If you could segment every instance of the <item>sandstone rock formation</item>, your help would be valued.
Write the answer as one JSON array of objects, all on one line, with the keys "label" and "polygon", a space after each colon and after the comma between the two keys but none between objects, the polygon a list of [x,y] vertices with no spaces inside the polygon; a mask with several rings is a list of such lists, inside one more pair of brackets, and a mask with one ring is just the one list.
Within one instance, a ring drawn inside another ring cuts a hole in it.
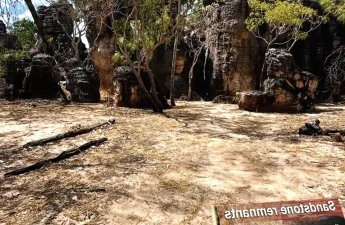
[{"label": "sandstone rock formation", "polygon": [[34,56],[32,60],[31,66],[25,69],[26,75],[23,81],[23,86],[20,95],[21,98],[35,98],[52,99],[57,98],[59,91],[57,80],[59,79],[58,74],[54,73],[56,63],[53,57],[45,54],[39,54]]},{"label": "sandstone rock formation", "polygon": [[99,87],[99,78],[96,72],[92,70],[87,70],[84,68],[80,67],[76,67],[68,71],[66,75],[67,84],[66,85],[66,89],[71,93],[72,97],[72,101],[77,102],[99,102],[100,98]]},{"label": "sandstone rock formation", "polygon": [[261,62],[260,57],[262,53],[261,48],[257,40],[245,27],[245,20],[249,12],[249,8],[246,0],[236,0],[214,3],[208,7],[205,13],[205,17],[202,22],[204,27],[200,28],[205,31],[206,45],[209,50],[209,55],[213,64],[213,69],[211,83],[211,90],[213,97],[220,95],[233,95],[238,91],[242,91],[255,89],[256,83],[256,72]]},{"label": "sandstone rock formation", "polygon": [[[97,12],[96,8],[94,18],[86,18],[90,21],[87,30],[86,36],[91,47],[90,52],[90,57],[93,64],[95,68],[99,75],[100,81],[100,90],[102,95],[112,93],[114,92],[114,89],[112,81],[113,79],[113,73],[116,65],[113,59],[113,56],[116,50],[116,39],[114,34],[112,30],[108,28],[106,24],[102,22],[107,20],[107,18],[103,18],[100,12]],[[91,5],[87,6],[86,10],[92,9],[97,6]],[[111,20],[111,12],[109,12],[109,16],[108,20]]]},{"label": "sandstone rock formation", "polygon": [[283,49],[269,49],[266,55],[267,59],[266,63],[267,65],[267,78],[264,82],[264,92],[258,91],[236,93],[239,99],[239,108],[250,111],[262,111],[285,112],[298,112],[313,109],[314,107],[315,94],[318,84],[318,80],[316,76],[306,71],[301,71],[294,60],[292,54]]},{"label": "sandstone rock formation", "polygon": [[[38,6],[37,11],[39,16],[42,21],[44,30],[47,36],[51,41],[55,52],[54,56],[45,54],[45,48],[40,39],[37,42],[35,48],[30,51],[32,62],[29,60],[20,60],[14,65],[15,70],[8,70],[6,89],[5,93],[8,99],[14,99],[18,97],[23,98],[39,98],[52,99],[57,98],[60,90],[59,81],[66,81],[67,85],[67,90],[71,93],[73,101],[80,102],[97,102],[100,100],[99,93],[99,81],[98,74],[88,65],[82,65],[82,60],[86,59],[87,55],[85,45],[81,42],[79,49],[79,57],[75,57],[75,53],[72,45],[72,41],[68,35],[72,34],[74,28],[72,18],[68,12],[73,5],[61,3],[54,3],[49,6]],[[0,31],[2,26],[0,22]]]},{"label": "sandstone rock formation", "polygon": [[298,110],[305,110],[313,108],[315,97],[315,93],[319,82],[316,76],[306,71],[302,71],[296,64],[293,58],[292,54],[282,49],[270,49],[266,55],[267,59],[266,63],[267,65],[267,74],[268,78],[264,82],[264,89],[265,91],[275,95],[275,99],[274,106],[282,106],[295,105],[295,101],[298,100]]}]

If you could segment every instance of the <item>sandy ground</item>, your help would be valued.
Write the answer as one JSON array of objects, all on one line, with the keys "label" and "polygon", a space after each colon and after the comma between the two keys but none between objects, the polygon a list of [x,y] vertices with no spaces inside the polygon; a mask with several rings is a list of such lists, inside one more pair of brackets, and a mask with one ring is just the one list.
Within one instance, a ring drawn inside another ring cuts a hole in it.
[{"label": "sandy ground", "polygon": [[[148,110],[144,110],[108,107],[102,104],[88,104],[64,106],[58,103],[36,102],[36,108],[26,102],[14,104],[0,101],[0,174],[28,165],[43,159],[56,156],[62,151],[105,136],[110,140],[103,145],[92,148],[85,152],[66,160],[29,173],[0,180],[0,225],[31,224],[183,224],[211,224],[211,206],[215,204],[259,202],[291,200],[304,200],[331,197],[339,198],[344,210],[345,204],[345,147],[343,143],[332,142],[329,137],[299,137],[295,132],[304,122],[318,117],[323,128],[344,129],[345,123],[345,106],[319,105],[315,114],[290,114],[256,113],[240,111],[236,105],[219,105],[201,102],[178,102],[176,108],[165,111],[164,115],[155,114]],[[67,131],[80,125],[86,126],[105,121],[112,118],[116,118],[116,125],[73,138],[65,139],[56,143],[24,150],[18,153],[11,153],[10,149],[21,145],[27,142]],[[98,193],[87,190],[105,189]]]}]

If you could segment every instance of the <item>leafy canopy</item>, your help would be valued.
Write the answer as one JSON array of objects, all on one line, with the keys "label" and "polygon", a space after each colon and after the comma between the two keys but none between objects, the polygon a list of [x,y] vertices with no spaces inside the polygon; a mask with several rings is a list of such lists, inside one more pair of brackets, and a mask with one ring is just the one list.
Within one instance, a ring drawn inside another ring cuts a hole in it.
[{"label": "leafy canopy", "polygon": [[[170,16],[169,7],[165,0],[136,0],[135,5],[130,7],[135,7],[133,11],[130,16],[122,17],[121,19],[117,19],[114,23],[114,28],[117,32],[119,36],[118,41],[117,41],[120,46],[127,49],[130,54],[134,54],[136,50],[144,49],[147,54],[151,57],[153,53],[155,44],[159,43],[163,38],[168,36],[171,32],[171,28],[173,21]],[[115,58],[119,59],[117,55]]]},{"label": "leafy canopy", "polygon": [[35,26],[33,22],[27,19],[23,19],[13,23],[13,32],[18,38],[21,45],[22,46],[26,49],[33,47],[37,40],[36,41],[35,34]]},{"label": "leafy canopy", "polygon": [[[317,11],[306,6],[304,6],[300,0],[292,0],[290,1],[284,0],[264,1],[258,0],[249,0],[248,3],[252,11],[249,16],[246,20],[246,25],[249,30],[257,33],[260,37],[259,31],[260,25],[267,24],[271,33],[275,36],[278,36],[284,34],[288,34],[293,40],[300,39],[306,39],[308,33],[321,23],[326,21],[326,18],[318,16]],[[302,30],[304,23],[309,23],[311,29],[307,32]],[[270,40],[275,39],[271,35]]]},{"label": "leafy canopy", "polygon": [[345,23],[345,0],[320,0],[320,3],[324,8],[326,12],[332,14],[337,17],[337,18],[340,22]]}]

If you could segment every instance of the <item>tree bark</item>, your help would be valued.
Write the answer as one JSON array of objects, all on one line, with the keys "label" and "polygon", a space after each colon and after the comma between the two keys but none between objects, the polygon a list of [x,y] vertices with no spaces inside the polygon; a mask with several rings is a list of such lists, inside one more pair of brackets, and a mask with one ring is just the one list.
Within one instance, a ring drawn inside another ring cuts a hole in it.
[{"label": "tree bark", "polygon": [[89,149],[90,147],[101,144],[109,139],[105,138],[102,138],[102,139],[92,141],[78,147],[65,151],[64,151],[56,157],[46,160],[41,161],[27,167],[12,171],[4,174],[5,177],[13,176],[22,174],[35,170],[39,169],[49,164],[53,163],[58,162],[71,157]]},{"label": "tree bark", "polygon": [[266,54],[268,51],[271,45],[269,44],[268,44],[265,52],[263,65],[262,66],[260,77],[260,83],[259,88],[260,86],[260,91],[263,91],[262,86],[263,80],[263,76],[266,64],[266,59],[267,61],[266,56]]},{"label": "tree bark", "polygon": [[152,71],[149,66],[149,58],[146,58],[145,61],[145,69],[146,69],[149,76],[151,87],[151,91],[152,97],[158,109],[158,112],[163,113],[163,106],[158,97],[157,92],[156,86],[155,84],[154,73],[153,75]]},{"label": "tree bark", "polygon": [[[176,71],[176,59],[178,40],[179,37],[178,30],[175,35],[173,50],[172,68],[171,73],[170,90],[170,102],[171,106],[176,106],[175,101],[175,88],[174,79]],[[179,19],[179,15],[181,10],[181,0],[178,0],[178,14],[177,19]],[[176,22],[179,23],[179,21]]]}]

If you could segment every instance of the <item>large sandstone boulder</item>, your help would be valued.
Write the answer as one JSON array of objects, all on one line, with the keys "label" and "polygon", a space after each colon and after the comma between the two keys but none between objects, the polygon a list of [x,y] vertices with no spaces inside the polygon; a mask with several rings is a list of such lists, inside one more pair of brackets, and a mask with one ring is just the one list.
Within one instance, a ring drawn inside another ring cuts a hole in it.
[{"label": "large sandstone boulder", "polygon": [[66,78],[67,80],[66,89],[71,93],[72,97],[72,101],[77,102],[90,103],[95,102],[99,102],[100,100],[99,85],[99,79],[98,74],[94,71],[90,70],[86,70],[86,69],[81,67],[77,67],[70,70],[66,73]]},{"label": "large sandstone boulder", "polygon": [[242,92],[238,92],[236,93],[236,97],[239,108],[240,109],[248,111],[257,112],[267,111],[267,109],[271,106],[274,101],[274,96],[264,92],[258,91],[244,91]]},{"label": "large sandstone boulder", "polygon": [[142,94],[137,80],[134,74],[130,68],[130,67],[123,66],[121,67],[117,67],[114,71],[114,76],[115,98],[115,102],[116,106],[121,107],[127,107],[140,108],[142,103]]},{"label": "large sandstone boulder", "polygon": [[267,77],[269,78],[264,81],[264,91],[271,93],[275,96],[275,101],[272,106],[279,108],[289,106],[296,107],[296,111],[302,111],[312,109],[314,108],[315,93],[319,82],[316,76],[306,71],[302,71],[296,64],[292,54],[283,49],[270,49],[266,55],[267,59],[266,63],[267,65]]},{"label": "large sandstone boulder", "polygon": [[[70,11],[70,8],[74,6],[64,3],[54,3],[49,6],[38,6],[37,8],[37,12],[42,22],[43,20],[43,27],[45,31],[48,36],[56,36],[60,34],[65,34],[67,30],[68,35],[71,35],[73,31],[73,22],[71,16],[66,12]],[[63,26],[60,25],[61,22]]]},{"label": "large sandstone boulder", "polygon": [[266,55],[267,58],[266,62],[267,66],[267,78],[264,82],[264,92],[258,91],[240,92],[236,94],[239,99],[238,106],[242,109],[252,111],[290,112],[299,112],[314,109],[315,92],[318,85],[318,80],[316,76],[306,71],[301,71],[295,62],[292,54],[283,49],[269,49]]}]

